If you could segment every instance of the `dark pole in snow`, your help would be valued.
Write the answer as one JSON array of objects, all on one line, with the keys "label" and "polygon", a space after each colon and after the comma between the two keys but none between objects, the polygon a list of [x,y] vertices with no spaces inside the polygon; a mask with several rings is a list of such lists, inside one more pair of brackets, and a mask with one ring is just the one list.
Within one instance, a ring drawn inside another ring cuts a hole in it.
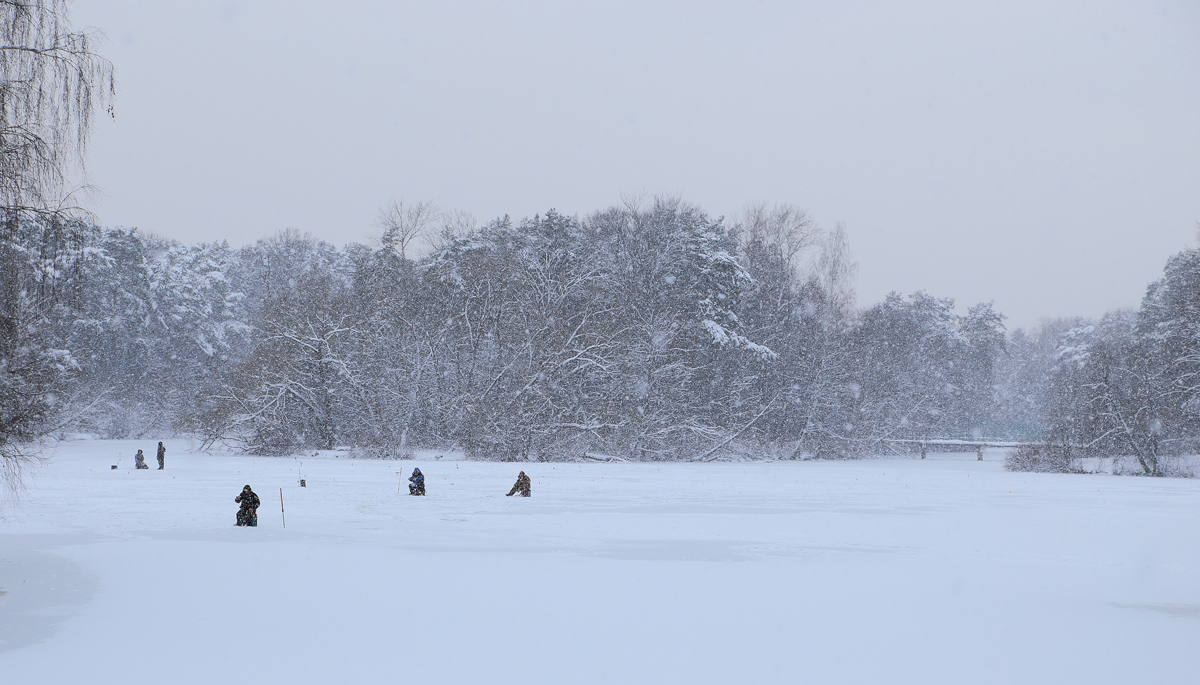
[{"label": "dark pole in snow", "polygon": [[284,510],[284,504],[283,497],[282,488],[280,488],[281,510],[281,515],[283,522],[283,527],[286,528],[286,518]]}]

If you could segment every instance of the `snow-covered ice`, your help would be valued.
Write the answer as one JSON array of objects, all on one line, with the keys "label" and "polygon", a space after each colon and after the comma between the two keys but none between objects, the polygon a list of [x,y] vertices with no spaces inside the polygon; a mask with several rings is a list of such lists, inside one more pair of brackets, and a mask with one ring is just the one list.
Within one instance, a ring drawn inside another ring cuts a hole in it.
[{"label": "snow-covered ice", "polygon": [[[670,464],[521,464],[422,459],[429,497],[397,495],[398,469],[408,474],[415,462],[354,460],[326,455],[302,460],[307,488],[298,488],[296,459],[197,454],[184,441],[168,441],[167,470],[134,471],[130,455],[140,446],[153,459],[155,441],[59,443],[51,460],[31,477],[23,502],[0,520],[0,669],[4,683],[258,683],[422,682],[427,683],[1200,683],[1200,483],[1193,480],[1003,472],[1000,451],[916,460]],[[235,497],[246,482],[263,498],[259,528],[234,528]],[[522,468],[533,479],[533,498],[504,497]],[[286,530],[279,512],[279,488],[286,503]]]}]

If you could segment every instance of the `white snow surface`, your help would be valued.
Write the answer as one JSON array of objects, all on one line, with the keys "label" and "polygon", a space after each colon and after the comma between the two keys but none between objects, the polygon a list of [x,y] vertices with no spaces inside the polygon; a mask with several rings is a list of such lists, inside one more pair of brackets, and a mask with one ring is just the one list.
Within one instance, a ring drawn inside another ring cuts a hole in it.
[{"label": "white snow surface", "polygon": [[[186,441],[168,441],[167,470],[134,471],[131,455],[140,446],[153,464],[155,441],[58,443],[49,462],[30,476],[25,497],[0,520],[0,676],[4,683],[1097,683],[1200,683],[1200,481],[1004,472],[1000,450],[908,460],[670,464],[522,464],[423,459],[416,462],[354,460],[327,454],[302,459],[307,488],[297,487],[297,459],[196,453]],[[234,497],[247,482],[262,497],[258,528],[236,528]],[[428,497],[397,495],[398,472],[418,465],[427,476]],[[504,497],[522,468],[532,477],[533,498]],[[286,504],[286,530],[279,512],[280,487]]]}]

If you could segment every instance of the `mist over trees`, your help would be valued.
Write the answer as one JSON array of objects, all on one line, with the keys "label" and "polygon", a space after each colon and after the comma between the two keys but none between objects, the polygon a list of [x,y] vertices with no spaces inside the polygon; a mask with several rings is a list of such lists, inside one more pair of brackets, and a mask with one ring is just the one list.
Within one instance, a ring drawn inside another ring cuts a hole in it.
[{"label": "mist over trees", "polygon": [[1009,460],[1013,467],[1040,470],[1079,471],[1088,457],[1123,457],[1131,471],[1148,475],[1180,475],[1187,471],[1174,457],[1198,451],[1195,421],[1200,417],[1200,387],[1197,382],[1200,342],[1200,249],[1188,249],[1168,259],[1162,278],[1150,284],[1139,310],[1110,312],[1098,321],[1061,322],[1053,357],[1046,355],[1046,345],[1029,357],[1040,357],[1046,381],[1030,393],[1040,404],[1041,428],[1048,445],[1036,455],[1030,450]]}]

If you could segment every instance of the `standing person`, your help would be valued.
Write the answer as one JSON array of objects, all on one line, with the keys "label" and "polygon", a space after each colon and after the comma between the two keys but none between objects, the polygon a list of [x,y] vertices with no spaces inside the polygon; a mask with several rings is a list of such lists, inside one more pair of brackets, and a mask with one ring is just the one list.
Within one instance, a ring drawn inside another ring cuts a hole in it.
[{"label": "standing person", "polygon": [[145,462],[145,457],[143,451],[140,448],[135,456],[135,469],[149,469],[149,466]]},{"label": "standing person", "polygon": [[239,503],[240,507],[237,516],[237,526],[257,526],[257,516],[256,511],[260,504],[260,500],[256,493],[252,491],[251,486],[247,484],[239,495],[234,499],[235,503]]},{"label": "standing person", "polygon": [[425,479],[419,468],[414,468],[413,472],[409,479],[410,485],[410,495],[419,496],[423,496],[426,494],[425,489]]},{"label": "standing person", "polygon": [[165,466],[165,457],[166,451],[162,441],[158,442],[157,456],[158,466],[158,470],[163,470]]},{"label": "standing person", "polygon": [[515,494],[518,494],[523,497],[531,497],[531,480],[522,470],[518,476],[517,480],[513,487],[506,496],[511,496]]}]

